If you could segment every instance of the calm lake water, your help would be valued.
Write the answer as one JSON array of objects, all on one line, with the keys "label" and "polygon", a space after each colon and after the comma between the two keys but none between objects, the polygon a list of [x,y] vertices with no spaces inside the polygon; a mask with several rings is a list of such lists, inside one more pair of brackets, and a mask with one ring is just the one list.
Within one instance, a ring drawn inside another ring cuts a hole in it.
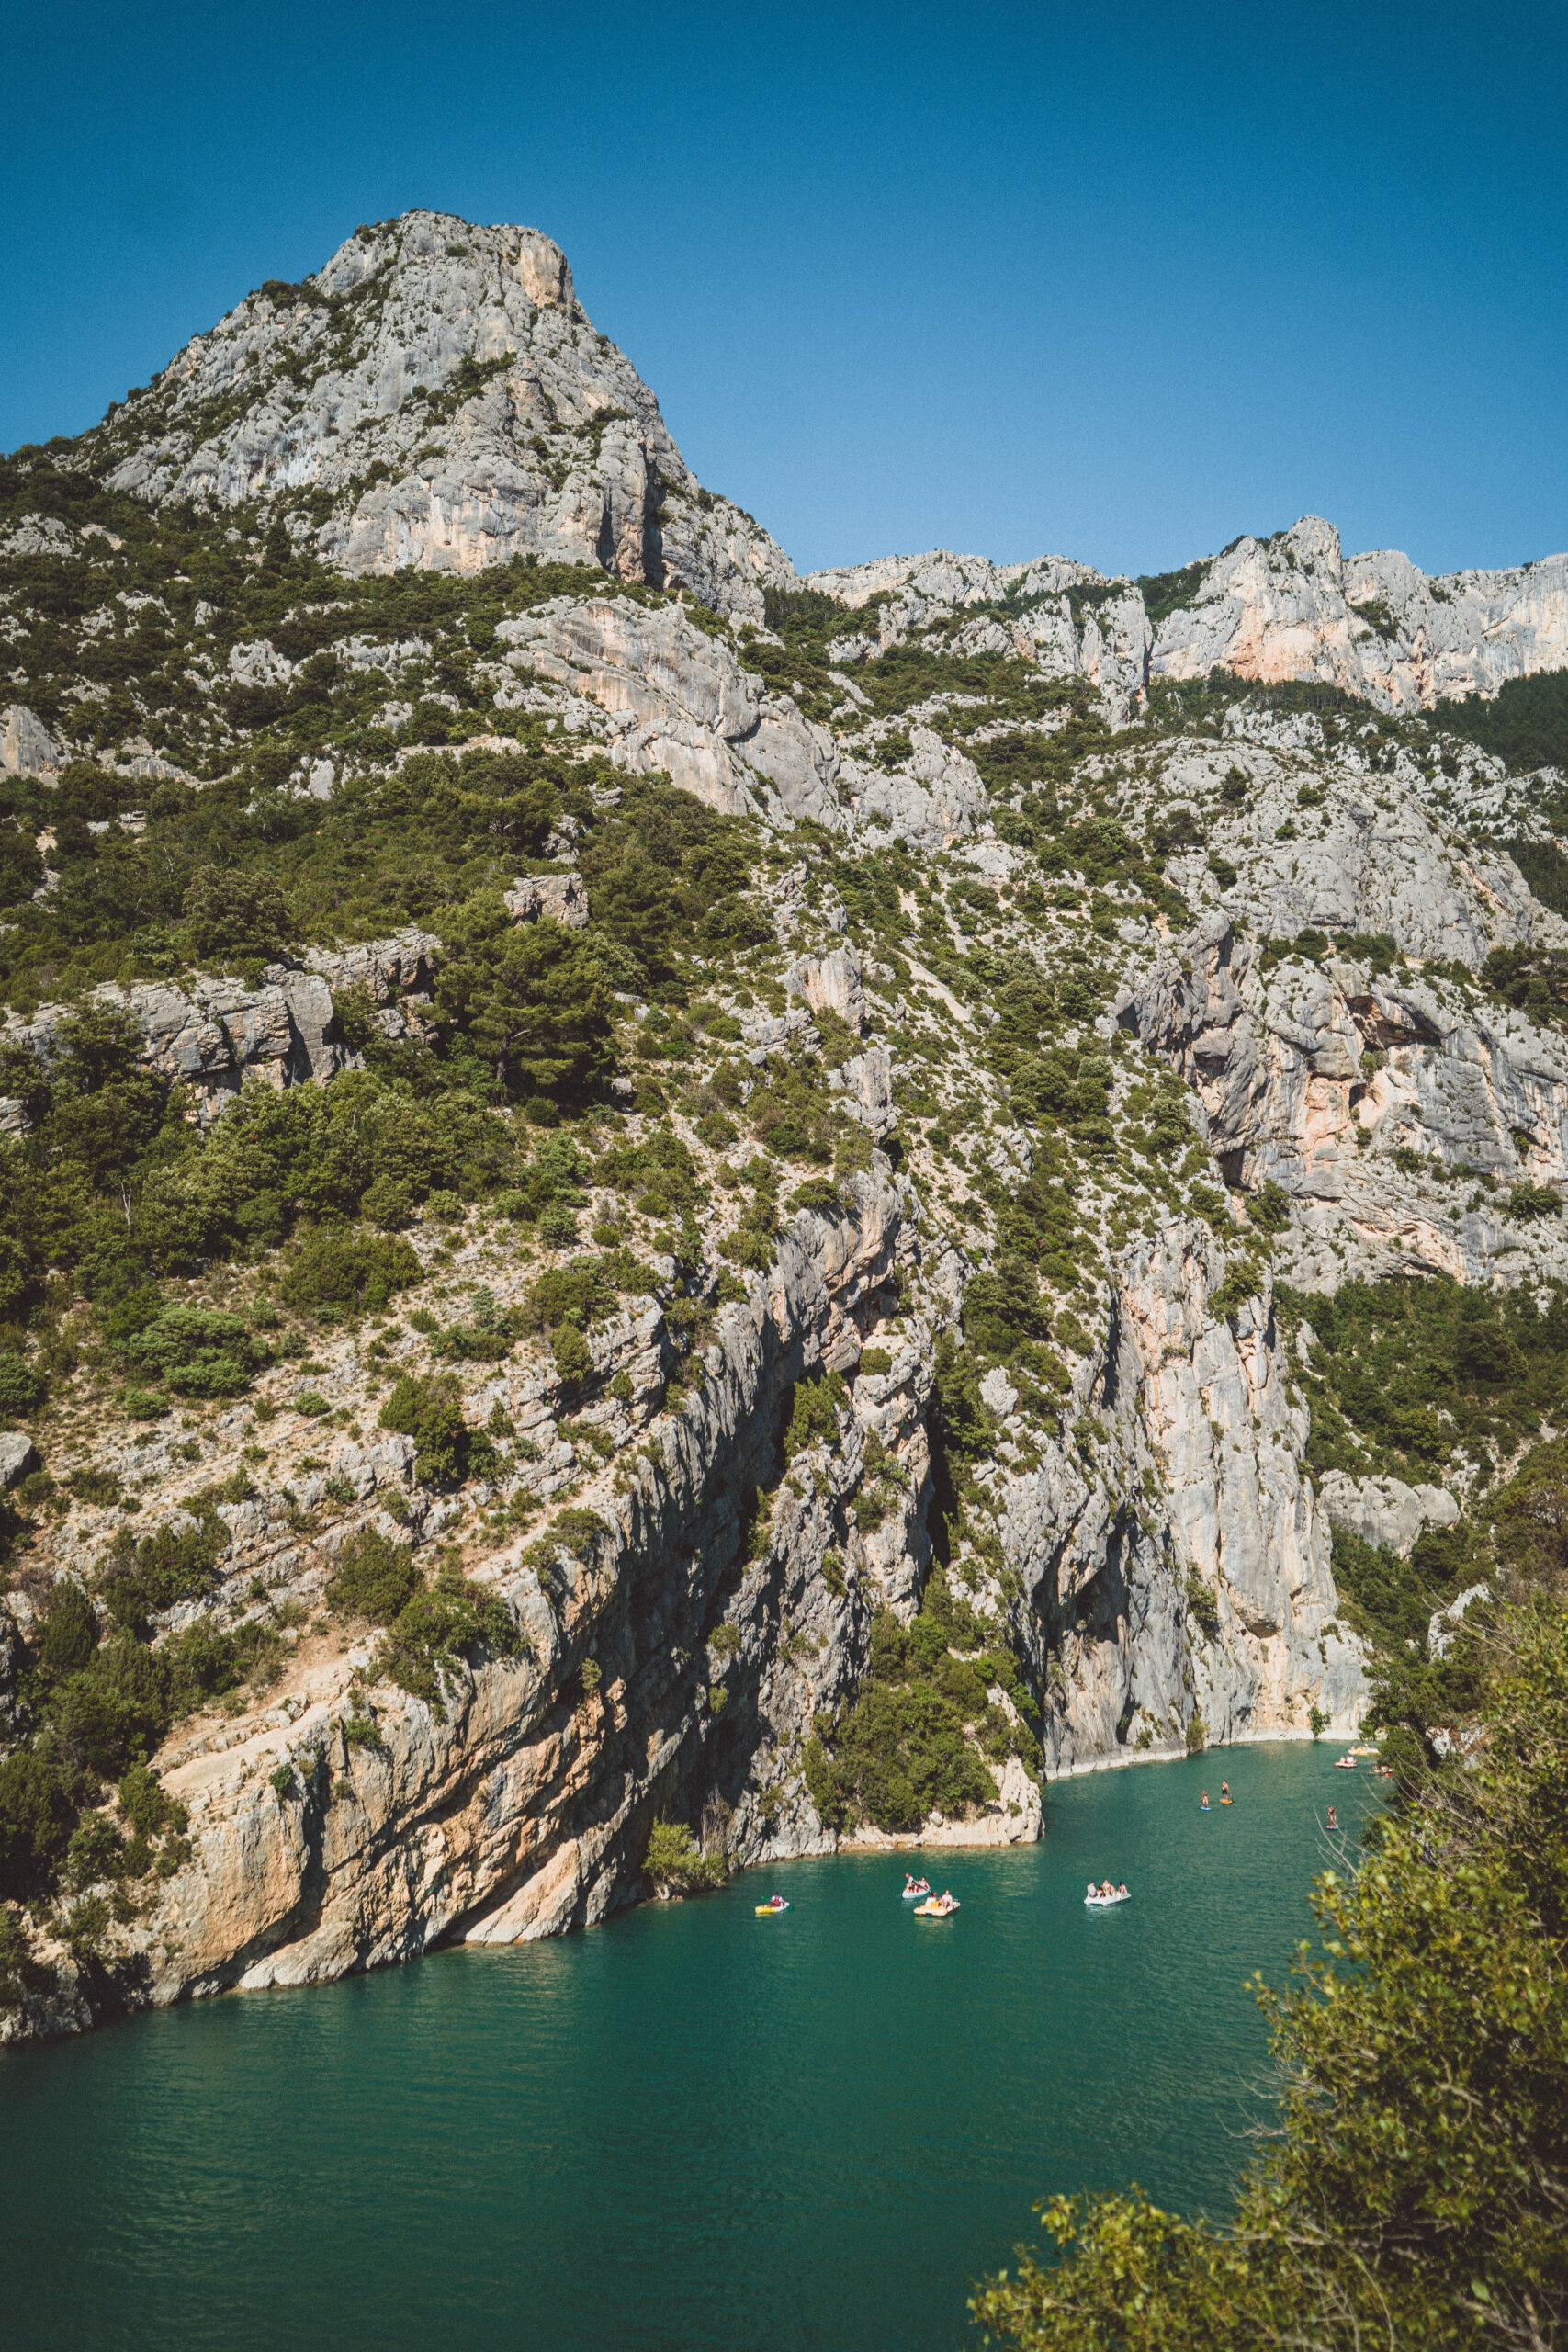
[{"label": "calm lake water", "polygon": [[[964,1907],[948,1923],[913,1918],[897,1859],[807,1860],[750,1873],[705,1901],[639,1909],[586,1935],[515,1949],[459,1951],[315,1990],[242,1996],[126,2020],[85,2041],[0,2058],[0,2335],[9,2347],[222,2348],[491,2346],[920,2352],[963,2340],[968,2284],[1035,2233],[1031,2203],[1045,2192],[1139,2182],[1163,2203],[1223,2212],[1267,2098],[1264,2025],[1242,1982],[1255,1966],[1281,1983],[1294,1942],[1311,1930],[1307,1881],[1340,1853],[1320,1826],[1331,1801],[1352,1827],[1373,1799],[1366,1765],[1351,1779],[1327,1744],[1263,1747],[1053,1784],[1043,1846],[1009,1854],[927,1854],[923,1865]],[[1089,1875],[1125,1878],[1135,1899],[1099,1917],[1081,1903]],[[1237,1803],[1201,1816],[1198,1792],[1225,1773]],[[752,1916],[776,1883],[793,1907],[780,1919]]]}]

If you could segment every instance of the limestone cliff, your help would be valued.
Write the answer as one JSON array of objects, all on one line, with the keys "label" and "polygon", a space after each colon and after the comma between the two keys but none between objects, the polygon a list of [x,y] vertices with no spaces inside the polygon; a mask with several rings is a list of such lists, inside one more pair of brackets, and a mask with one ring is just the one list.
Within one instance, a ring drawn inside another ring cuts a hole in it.
[{"label": "limestone cliff", "polygon": [[[1040,1835],[1044,1775],[1359,1721],[1368,1676],[1333,1576],[1329,1524],[1409,1558],[1460,1507],[1436,1476],[1307,1472],[1311,1336],[1297,1293],[1409,1272],[1528,1295],[1567,1276],[1568,1070],[1556,998],[1568,933],[1513,861],[1558,856],[1551,791],[1411,716],[1438,697],[1563,662],[1561,562],[1429,582],[1395,557],[1347,558],[1317,522],[1141,584],[1055,557],[1005,567],[941,551],[796,579],[765,533],[694,482],[630,364],[587,323],[562,254],[539,234],[417,213],[357,233],[309,281],[263,287],[57,465],[37,453],[3,473],[0,604],[13,699],[0,726],[5,1235],[6,1591],[0,1599],[0,1764],[69,1741],[73,1818],[25,1883],[27,1935],[56,1987],[0,2010],[0,2035],[74,2029],[116,2007],[338,1974],[431,1947],[560,1931],[641,1896],[652,1822],[685,1824],[715,1867],[904,1836],[996,1842]],[[975,1780],[960,1803],[843,1804],[863,1694],[917,1637],[940,1655]],[[136,1720],[184,1827],[127,1838],[114,1792],[128,1753],[75,1717],[39,1661],[62,1610],[89,1697],[97,1658],[150,1687],[175,1654],[227,1663]],[[368,1530],[402,1555],[411,1589],[490,1610],[423,1679],[330,1589]],[[1322,679],[1363,699],[1327,716],[1225,687],[1195,710],[1155,690],[1220,666],[1238,680]],[[266,951],[192,930],[193,875],[218,875]],[[136,1620],[115,1588],[148,1537],[180,1589]],[[434,1464],[404,1396],[446,1414],[468,1452]],[[304,1102],[323,1168],[288,1163],[289,1115]],[[576,995],[530,994],[553,957]]]},{"label": "limestone cliff", "polygon": [[604,566],[624,579],[685,590],[716,607],[760,613],[761,583],[793,582],[789,561],[750,517],[695,481],[665,427],[656,400],[622,353],[588,321],[560,249],[535,229],[477,226],[449,215],[417,210],[359,231],[300,283],[267,282],[206,334],[195,336],[150,386],[133,392],[82,446],[91,463],[117,486],[151,501],[273,507],[350,571],[410,566],[462,571],[525,553]]}]

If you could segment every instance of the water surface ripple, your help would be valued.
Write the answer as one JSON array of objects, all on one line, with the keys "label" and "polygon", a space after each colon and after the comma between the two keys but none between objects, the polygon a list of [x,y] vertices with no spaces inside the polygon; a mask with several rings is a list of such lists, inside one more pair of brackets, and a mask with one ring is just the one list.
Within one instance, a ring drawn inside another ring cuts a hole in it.
[{"label": "water surface ripple", "polygon": [[[642,1908],[589,1934],[525,1947],[461,1951],[312,1990],[240,1996],[129,2019],[81,2042],[0,2057],[0,2290],[12,2352],[42,2347],[230,2352],[368,2346],[390,2352],[456,2339],[482,2347],[920,2352],[961,2340],[968,2283],[1034,2233],[1030,2205],[1042,2193],[1138,2181],[1164,2203],[1221,2211],[1267,2103],[1264,2025],[1242,1982],[1255,1966],[1278,1983],[1310,1921],[1307,1881],[1336,1855],[1320,1825],[1331,1801],[1352,1826],[1373,1792],[1324,1745],[1264,1747],[1053,1784],[1043,1845],[1021,1852],[922,1857],[964,1907],[946,1924],[912,1918],[897,1858],[807,1860],[749,1874],[704,1902]],[[1126,1878],[1135,1899],[1100,1917],[1081,1905],[1089,1875]],[[1198,1793],[1225,1774],[1238,1802],[1201,1816]],[[752,1916],[775,1883],[793,1905],[782,1919]]]}]

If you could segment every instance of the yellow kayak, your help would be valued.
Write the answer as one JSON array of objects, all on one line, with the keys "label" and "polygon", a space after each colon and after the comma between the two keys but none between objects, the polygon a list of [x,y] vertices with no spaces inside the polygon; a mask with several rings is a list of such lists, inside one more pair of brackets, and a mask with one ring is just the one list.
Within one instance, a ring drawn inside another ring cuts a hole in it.
[{"label": "yellow kayak", "polygon": [[961,1905],[955,1903],[950,1906],[944,1905],[933,1898],[916,1905],[912,1916],[923,1917],[945,1918],[953,1915]]},{"label": "yellow kayak", "polygon": [[791,1906],[787,1902],[774,1903],[771,1902],[754,1906],[755,1916],[760,1917],[780,1916]]}]

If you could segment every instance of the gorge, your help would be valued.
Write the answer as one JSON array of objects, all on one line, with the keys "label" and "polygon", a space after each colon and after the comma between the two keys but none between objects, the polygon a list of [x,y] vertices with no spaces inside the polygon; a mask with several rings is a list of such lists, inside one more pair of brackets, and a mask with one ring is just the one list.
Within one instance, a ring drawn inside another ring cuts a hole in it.
[{"label": "gorge", "polygon": [[[0,1600],[0,2040],[68,2035],[114,2013],[230,1989],[311,1984],[453,1943],[503,1944],[593,1923],[647,1894],[655,1825],[685,1833],[679,1883],[833,1849],[1032,1843],[1053,1776],[1360,1724],[1381,1656],[1477,1587],[1491,1497],[1559,1426],[1568,1384],[1564,775],[1495,748],[1568,666],[1568,559],[1427,581],[1400,555],[1348,556],[1317,517],[1162,576],[1114,581],[1063,557],[1003,566],[942,550],[802,577],[751,516],[696,481],[632,365],[587,319],[563,254],[539,232],[419,212],[359,230],[308,280],[265,284],[89,433],[0,460],[3,1251],[0,1353],[6,1591]],[[1388,1329],[1410,1310],[1449,1318],[1430,1359],[1391,1361]]]}]

